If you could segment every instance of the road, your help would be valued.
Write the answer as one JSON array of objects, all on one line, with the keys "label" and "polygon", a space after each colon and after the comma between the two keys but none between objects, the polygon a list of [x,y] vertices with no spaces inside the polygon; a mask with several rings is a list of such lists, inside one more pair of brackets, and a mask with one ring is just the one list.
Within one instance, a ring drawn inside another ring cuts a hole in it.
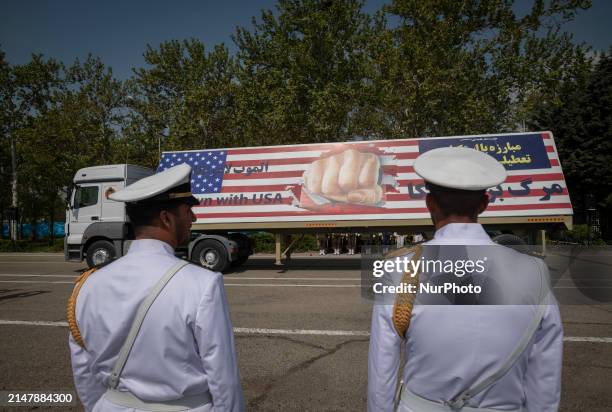
[{"label": "road", "polygon": [[[274,266],[271,256],[256,256],[238,270],[224,277],[236,338],[237,353],[248,411],[294,410],[365,410],[366,397],[368,334],[370,321],[371,303],[360,296],[360,261],[358,256],[323,257],[299,255],[285,268]],[[4,372],[0,375],[0,391],[58,391],[75,393],[71,375],[65,319],[65,306],[74,279],[84,268],[83,264],[64,262],[61,254],[0,254],[0,363]],[[612,411],[612,305],[561,305],[565,333],[563,372],[562,411]],[[81,410],[78,406],[68,407],[38,408],[37,410]],[[598,285],[612,286],[612,281],[600,278]]]}]

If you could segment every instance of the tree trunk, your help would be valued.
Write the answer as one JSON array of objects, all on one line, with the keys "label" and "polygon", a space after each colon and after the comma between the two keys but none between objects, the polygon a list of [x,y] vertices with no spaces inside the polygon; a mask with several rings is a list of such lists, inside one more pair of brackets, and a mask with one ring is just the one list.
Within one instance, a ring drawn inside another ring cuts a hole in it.
[{"label": "tree trunk", "polygon": [[[16,153],[16,147],[15,138],[11,132],[11,154],[12,176],[12,199],[11,208],[17,208],[18,201],[17,186],[17,176]],[[10,236],[12,240],[16,240],[20,237],[19,234],[20,230],[18,230],[17,223],[18,219],[16,217],[10,224]]]},{"label": "tree trunk", "polygon": [[49,221],[49,235],[50,243],[53,243],[55,239],[54,231],[54,227],[55,207],[56,200],[54,197],[51,202],[50,216]]}]

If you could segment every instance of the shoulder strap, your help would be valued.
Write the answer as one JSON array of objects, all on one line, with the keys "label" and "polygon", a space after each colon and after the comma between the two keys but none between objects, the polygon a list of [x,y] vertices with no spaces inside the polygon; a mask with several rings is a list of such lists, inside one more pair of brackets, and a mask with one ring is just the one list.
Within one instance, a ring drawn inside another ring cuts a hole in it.
[{"label": "shoulder strap", "polygon": [[[410,293],[398,293],[396,296],[392,314],[393,323],[397,333],[403,339],[405,339],[406,333],[410,325],[411,317],[416,294]],[[410,270],[403,274],[400,283],[419,285],[419,272],[411,274]],[[419,245],[405,251],[414,253],[410,261],[416,262],[421,258],[423,247]],[[393,256],[385,256],[388,257],[394,257],[399,256],[394,254]],[[410,267],[414,267],[412,264]]]},{"label": "shoulder strap", "polygon": [[540,325],[542,319],[548,305],[541,304],[537,306],[537,311],[530,324],[516,347],[503,364],[498,370],[480,383],[464,391],[450,401],[445,403],[453,409],[461,409],[469,399],[481,392],[504,376],[513,366],[524,351]]},{"label": "shoulder strap", "polygon": [[[484,390],[504,376],[514,365],[526,348],[538,329],[548,306],[545,302],[546,296],[541,293],[538,299],[538,303],[536,307],[536,312],[534,316],[514,350],[508,357],[499,369],[478,384],[465,390],[445,404],[454,409],[459,409],[463,407],[467,400],[468,400]],[[540,278],[544,281],[544,275],[540,267],[539,272]]]},{"label": "shoulder strap", "polygon": [[82,273],[76,280],[72,293],[67,302],[66,314],[70,332],[76,343],[84,349],[86,349],[85,344],[81,335],[76,318],[76,308],[77,298],[81,288],[89,276],[98,269],[98,267],[94,267]]},{"label": "shoulder strap", "polygon": [[166,273],[160,279],[151,290],[149,294],[140,305],[133,321],[127,337],[121,349],[117,360],[111,373],[109,384],[109,389],[116,389],[118,385],[121,374],[134,343],[146,315],[149,309],[157,297],[169,281],[180,269],[189,264],[189,262],[181,260],[168,269]]}]

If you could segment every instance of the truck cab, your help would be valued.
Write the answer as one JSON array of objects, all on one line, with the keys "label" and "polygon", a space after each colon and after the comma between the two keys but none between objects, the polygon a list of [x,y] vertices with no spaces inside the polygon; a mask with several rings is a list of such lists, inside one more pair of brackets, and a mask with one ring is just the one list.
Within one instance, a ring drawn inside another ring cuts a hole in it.
[{"label": "truck cab", "polygon": [[66,260],[75,261],[81,261],[85,258],[89,266],[99,265],[124,254],[133,236],[129,223],[126,216],[124,204],[110,200],[109,195],[142,178],[152,175],[155,171],[143,167],[125,164],[88,167],[78,170],[73,179],[74,186],[69,201],[66,213],[65,240],[64,251]]},{"label": "truck cab", "polygon": [[[126,164],[88,167],[78,170],[73,179],[73,186],[66,212],[64,247],[65,260],[79,262],[85,259],[89,267],[100,265],[125,255],[134,236],[133,230],[126,213],[124,203],[114,201],[108,198],[110,194],[155,173],[152,169]],[[177,254],[184,255],[195,263],[213,270],[222,272],[230,267],[244,263],[252,253],[252,244],[246,236],[237,232],[206,233],[192,232],[190,243],[177,249]]]}]

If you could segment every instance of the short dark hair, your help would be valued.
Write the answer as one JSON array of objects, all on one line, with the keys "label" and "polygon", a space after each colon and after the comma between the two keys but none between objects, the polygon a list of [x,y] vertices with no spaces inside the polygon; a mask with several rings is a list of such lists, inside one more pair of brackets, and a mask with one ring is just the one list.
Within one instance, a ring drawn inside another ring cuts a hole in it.
[{"label": "short dark hair", "polygon": [[462,190],[442,187],[431,183],[426,183],[426,186],[436,203],[440,208],[442,213],[447,216],[455,215],[456,216],[473,216],[478,214],[479,208],[486,195],[486,190],[480,190],[473,191],[469,190]]},{"label": "short dark hair", "polygon": [[135,231],[144,226],[155,226],[157,218],[162,210],[166,210],[172,212],[174,212],[178,206],[184,202],[177,200],[146,203],[126,203],[126,212],[130,220]]}]

